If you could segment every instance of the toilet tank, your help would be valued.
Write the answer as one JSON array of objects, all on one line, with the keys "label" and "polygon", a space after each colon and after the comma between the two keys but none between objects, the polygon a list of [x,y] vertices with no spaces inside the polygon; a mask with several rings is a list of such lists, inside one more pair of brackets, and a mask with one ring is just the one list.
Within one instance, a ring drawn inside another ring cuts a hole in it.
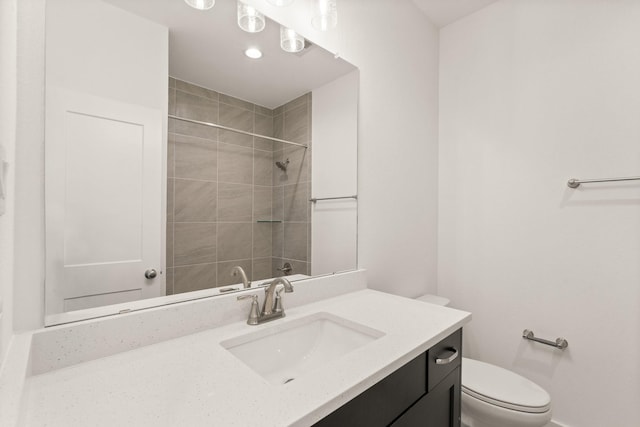
[{"label": "toilet tank", "polygon": [[430,294],[426,294],[416,298],[416,300],[438,305],[443,306],[448,306],[450,302],[451,301],[447,298]]}]

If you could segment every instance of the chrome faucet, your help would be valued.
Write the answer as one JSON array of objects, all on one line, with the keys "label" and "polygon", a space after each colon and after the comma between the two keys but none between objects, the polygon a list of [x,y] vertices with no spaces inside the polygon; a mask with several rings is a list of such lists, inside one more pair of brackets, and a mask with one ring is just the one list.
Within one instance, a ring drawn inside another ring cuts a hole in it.
[{"label": "chrome faucet", "polygon": [[238,266],[234,266],[231,271],[231,275],[236,277],[239,273],[242,279],[244,289],[251,287],[251,283],[248,279],[242,267]]},{"label": "chrome faucet", "polygon": [[[280,312],[284,318],[284,313],[281,302],[280,291],[276,292],[276,287],[280,284],[284,286],[285,293],[289,293],[293,292],[293,287],[287,278],[280,277],[273,280],[265,290],[265,298],[261,314],[262,316],[269,315]],[[275,304],[274,301],[274,294],[276,295],[275,300]]]},{"label": "chrome faucet", "polygon": [[[255,325],[280,318],[285,317],[284,310],[282,304],[282,299],[280,294],[283,288],[286,293],[293,292],[293,287],[287,279],[281,277],[273,280],[265,290],[265,298],[262,310],[258,310],[258,296],[255,294],[238,296],[236,300],[252,299],[251,308],[247,322],[250,325]],[[278,288],[279,284],[284,287]]]}]

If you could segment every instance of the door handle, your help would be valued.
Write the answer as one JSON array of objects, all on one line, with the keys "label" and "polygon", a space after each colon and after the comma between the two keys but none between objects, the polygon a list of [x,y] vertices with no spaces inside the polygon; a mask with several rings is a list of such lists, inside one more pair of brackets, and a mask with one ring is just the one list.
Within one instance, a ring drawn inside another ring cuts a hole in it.
[{"label": "door handle", "polygon": [[157,278],[157,271],[154,269],[147,269],[144,274],[146,279],[154,279],[156,276]]}]

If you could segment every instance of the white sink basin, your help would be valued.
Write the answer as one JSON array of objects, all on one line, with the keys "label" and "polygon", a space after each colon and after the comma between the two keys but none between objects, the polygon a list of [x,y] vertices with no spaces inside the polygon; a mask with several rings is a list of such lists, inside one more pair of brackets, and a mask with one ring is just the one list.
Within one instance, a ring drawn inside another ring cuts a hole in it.
[{"label": "white sink basin", "polygon": [[317,313],[309,316],[280,324],[235,338],[221,342],[222,346],[272,384],[285,384],[311,371],[383,336],[382,332],[328,313]]}]

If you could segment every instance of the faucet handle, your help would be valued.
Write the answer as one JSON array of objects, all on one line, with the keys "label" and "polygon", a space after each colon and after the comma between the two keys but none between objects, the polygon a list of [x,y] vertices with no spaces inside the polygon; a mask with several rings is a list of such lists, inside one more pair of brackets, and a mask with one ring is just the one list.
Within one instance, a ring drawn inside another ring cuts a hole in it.
[{"label": "faucet handle", "polygon": [[258,295],[254,294],[252,295],[242,295],[237,297],[237,300],[243,300],[247,299],[252,298],[250,312],[248,317],[247,324],[252,325],[257,325],[259,322],[259,312]]},{"label": "faucet handle", "polygon": [[293,270],[291,264],[288,262],[286,262],[281,268],[277,268],[278,271],[280,271],[286,275],[289,275],[292,271]]},{"label": "faucet handle", "polygon": [[275,299],[273,311],[274,312],[278,313],[279,312],[283,312],[284,310],[282,304],[282,300],[281,293],[284,288],[285,287],[279,287],[281,288],[276,288],[275,295]]}]

